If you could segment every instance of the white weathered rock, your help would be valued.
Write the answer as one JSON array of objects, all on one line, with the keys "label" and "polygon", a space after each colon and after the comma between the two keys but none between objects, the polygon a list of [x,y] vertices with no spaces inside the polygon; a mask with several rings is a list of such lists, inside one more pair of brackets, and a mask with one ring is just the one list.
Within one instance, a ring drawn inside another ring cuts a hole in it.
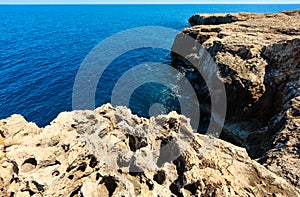
[{"label": "white weathered rock", "polygon": [[[75,111],[62,113],[45,128],[38,128],[35,124],[26,122],[22,116],[16,115],[0,121],[1,146],[0,171],[0,196],[83,196],[87,197],[106,196],[299,196],[299,190],[262,166],[255,161],[251,160],[244,149],[218,139],[203,135],[193,133],[188,120],[183,116],[173,113],[147,119],[138,117],[131,114],[130,110],[123,107],[114,108],[108,104],[93,111]],[[164,147],[168,152],[163,152]]]}]

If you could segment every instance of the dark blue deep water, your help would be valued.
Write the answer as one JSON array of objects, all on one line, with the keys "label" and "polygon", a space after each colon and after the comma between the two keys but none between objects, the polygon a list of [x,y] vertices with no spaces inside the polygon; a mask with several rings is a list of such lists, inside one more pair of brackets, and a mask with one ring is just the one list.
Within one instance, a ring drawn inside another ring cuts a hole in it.
[{"label": "dark blue deep water", "polygon": [[[79,67],[89,51],[104,39],[120,31],[139,26],[163,26],[179,30],[188,26],[187,19],[195,13],[240,12],[252,12],[269,13],[300,8],[300,5],[58,5],[20,5],[16,6],[0,5],[0,119],[5,118],[13,114],[21,114],[29,121],[33,121],[42,127],[47,124],[61,112],[72,110],[72,91],[75,77]],[[97,106],[110,101],[110,95],[113,84],[120,75],[120,71],[144,61],[159,60],[168,64],[170,60],[169,51],[143,50],[141,51],[132,51],[120,61],[115,64],[110,74],[110,80],[106,80],[102,85],[96,96],[96,102]],[[135,107],[139,109],[141,102],[149,103],[142,98]],[[135,101],[130,100],[134,105]]]}]

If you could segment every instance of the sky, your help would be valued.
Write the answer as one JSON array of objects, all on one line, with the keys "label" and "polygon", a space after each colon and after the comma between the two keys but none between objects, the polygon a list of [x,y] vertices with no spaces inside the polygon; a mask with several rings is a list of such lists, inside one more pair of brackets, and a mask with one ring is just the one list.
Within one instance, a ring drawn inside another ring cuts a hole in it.
[{"label": "sky", "polygon": [[241,4],[241,3],[250,4],[300,4],[300,0],[242,0],[244,1],[238,0],[215,0],[211,1],[207,0],[0,0],[0,4],[94,4],[92,3],[99,4],[145,4],[143,3],[152,4],[162,4],[160,3],[169,4],[199,4],[204,3],[213,4],[211,3],[218,4],[226,4],[230,3]]}]

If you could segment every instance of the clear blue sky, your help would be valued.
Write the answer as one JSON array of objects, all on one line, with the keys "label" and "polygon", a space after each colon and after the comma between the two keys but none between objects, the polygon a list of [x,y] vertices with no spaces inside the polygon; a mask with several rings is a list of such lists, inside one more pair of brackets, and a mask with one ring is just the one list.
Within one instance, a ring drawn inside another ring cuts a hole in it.
[{"label": "clear blue sky", "polygon": [[300,4],[300,0],[243,0],[245,1],[237,0],[0,0],[0,4],[15,4],[19,3],[24,4],[80,4],[78,3],[87,4],[91,3],[106,4],[124,4],[131,3],[135,4],[150,3],[154,4],[165,3],[173,4],[180,3],[186,4],[187,3],[192,3],[196,4],[203,3],[218,3],[222,4],[231,3],[247,3],[260,4],[264,3],[268,4]]}]

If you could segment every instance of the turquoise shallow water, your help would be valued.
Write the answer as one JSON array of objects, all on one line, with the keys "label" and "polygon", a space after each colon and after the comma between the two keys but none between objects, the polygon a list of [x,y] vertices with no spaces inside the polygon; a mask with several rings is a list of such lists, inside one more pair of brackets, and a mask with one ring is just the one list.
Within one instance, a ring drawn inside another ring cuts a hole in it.
[{"label": "turquoise shallow water", "polygon": [[[118,32],[131,28],[143,26],[163,26],[179,30],[188,26],[187,19],[195,13],[240,12],[252,12],[269,13],[300,8],[300,5],[58,5],[25,5],[12,6],[6,5],[0,5],[0,119],[5,118],[15,113],[22,114],[27,120],[36,122],[39,126],[44,126],[61,112],[72,110],[72,91],[75,77],[81,63],[92,48],[106,38]],[[160,61],[166,63],[170,62],[169,51],[153,49],[143,49],[131,51],[113,62],[106,78],[99,81],[99,87],[95,97],[97,106],[110,101],[110,97],[114,84],[124,71],[142,62],[153,61]],[[134,112],[140,115],[148,116],[143,111],[143,106],[148,106],[152,99],[159,101],[158,95],[164,98],[172,93],[161,88],[157,88],[154,92],[148,90],[143,92],[143,86],[134,92],[136,96],[130,100]],[[177,99],[171,100],[170,105],[177,105]],[[141,94],[149,95],[141,98]],[[175,108],[171,106],[169,110]]]}]

